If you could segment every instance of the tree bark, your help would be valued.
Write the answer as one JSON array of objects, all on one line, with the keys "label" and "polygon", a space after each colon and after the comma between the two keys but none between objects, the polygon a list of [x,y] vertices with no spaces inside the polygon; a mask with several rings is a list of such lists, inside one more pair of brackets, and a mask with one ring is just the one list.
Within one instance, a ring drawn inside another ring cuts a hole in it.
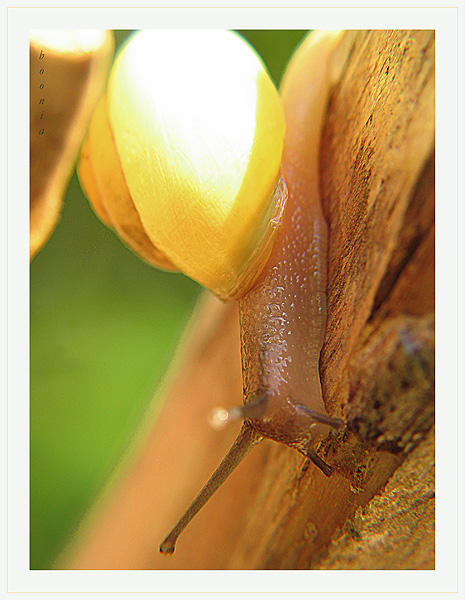
[{"label": "tree bark", "polygon": [[241,385],[237,307],[205,299],[166,387],[164,408],[157,422],[150,416],[139,444],[86,522],[60,567],[87,569],[434,569],[434,31],[361,31],[350,35],[353,46],[341,79],[331,96],[321,153],[321,187],[325,214],[330,228],[327,332],[320,363],[323,394],[329,414],[343,418],[347,426],[337,435],[330,435],[317,450],[335,469],[330,479],[295,451],[267,440],[250,454],[183,533],[173,558],[158,555],[157,546],[222,458],[237,432],[235,428],[222,433],[210,430],[205,419],[210,409],[219,404],[229,406],[241,403]]}]

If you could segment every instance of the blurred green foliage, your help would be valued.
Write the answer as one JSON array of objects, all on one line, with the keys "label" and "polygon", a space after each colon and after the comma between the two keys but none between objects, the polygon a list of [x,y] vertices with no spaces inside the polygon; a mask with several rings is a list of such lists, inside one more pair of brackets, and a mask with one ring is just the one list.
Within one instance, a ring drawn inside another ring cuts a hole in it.
[{"label": "blurred green foliage", "polygon": [[[61,220],[49,242],[31,263],[30,275],[30,569],[48,569],[69,540],[85,513],[129,446],[175,349],[179,337],[193,308],[200,290],[199,286],[182,275],[160,272],[146,265],[130,252],[94,215],[74,174],[66,194]],[[240,31],[257,50],[277,84],[293,50],[305,32],[301,31]],[[116,31],[116,39],[119,46],[130,32]]]}]

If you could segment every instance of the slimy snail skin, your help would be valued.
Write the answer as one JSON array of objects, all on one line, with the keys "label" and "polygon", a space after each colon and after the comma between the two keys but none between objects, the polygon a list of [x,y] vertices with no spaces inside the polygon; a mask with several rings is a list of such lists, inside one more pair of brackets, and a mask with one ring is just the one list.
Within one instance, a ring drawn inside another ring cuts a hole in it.
[{"label": "slimy snail skin", "polygon": [[309,35],[291,59],[279,95],[259,58],[239,35],[226,31],[144,31],[134,35],[119,55],[111,73],[107,93],[95,112],[82,150],[78,173],[84,190],[98,215],[140,256],[156,266],[181,270],[226,300],[238,300],[240,308],[244,406],[216,410],[211,420],[217,427],[241,417],[244,421],[240,434],[217,470],[160,546],[161,553],[172,554],[179,534],[252,447],[267,437],[293,447],[313,461],[328,476],[332,469],[315,453],[315,444],[343,422],[327,415],[321,393],[318,362],[326,324],[326,262],[327,230],[319,202],[319,146],[332,80],[331,58],[342,32],[318,31]]}]

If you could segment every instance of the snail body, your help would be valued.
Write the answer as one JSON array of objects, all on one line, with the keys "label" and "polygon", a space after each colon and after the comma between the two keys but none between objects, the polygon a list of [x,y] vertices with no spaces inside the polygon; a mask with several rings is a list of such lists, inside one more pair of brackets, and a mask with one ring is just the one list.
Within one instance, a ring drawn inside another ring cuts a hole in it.
[{"label": "snail body", "polygon": [[[246,145],[228,125],[215,142],[215,131],[228,116],[222,113],[207,134],[208,157],[195,139],[195,134],[208,124],[189,108],[187,121],[182,110],[189,98],[177,106],[159,100],[153,83],[141,85],[136,39],[142,35],[141,56],[160,47],[155,41],[160,32],[144,32],[136,36],[117,59],[100,116],[94,116],[82,153],[79,173],[83,187],[98,213],[109,225],[126,232],[128,246],[143,239],[142,246],[163,253],[164,266],[179,268],[225,299],[238,299],[240,308],[244,406],[219,410],[213,420],[218,426],[236,418],[245,419],[240,433],[226,457],[160,547],[161,553],[172,554],[179,534],[252,447],[267,437],[295,448],[309,458],[329,476],[332,470],[314,451],[315,444],[342,421],[328,416],[322,398],[318,366],[326,322],[326,262],[327,228],[320,208],[318,166],[320,138],[331,84],[330,58],[340,36],[340,32],[313,32],[292,58],[281,88],[281,100],[257,56],[231,32],[208,32],[215,50],[202,55],[206,32],[189,32],[189,52],[195,57],[198,45],[203,58],[202,69],[219,71],[218,62],[237,55],[241,69],[235,71],[236,58],[228,64],[235,79],[233,88],[223,79],[226,95],[235,95],[227,109],[233,116],[237,104],[252,97],[256,122],[245,129]],[[107,143],[113,143],[113,167],[106,172],[118,172],[117,190],[111,189],[111,176],[102,186],[102,136],[94,133],[107,118]],[[205,223],[212,214],[214,242],[218,244],[218,268],[210,251],[190,256],[185,248],[184,236],[194,241],[195,250],[207,241]],[[223,193],[226,197],[224,219],[214,216]],[[187,127],[195,128],[181,144],[174,139]],[[125,211],[113,208],[115,195],[124,198]],[[171,235],[176,246],[182,236],[181,249],[164,247]],[[182,221],[179,227],[170,221],[174,215]],[[205,190],[209,207],[202,213]],[[175,61],[171,68],[181,69],[183,61]],[[182,211],[190,204],[192,219]],[[156,223],[163,214],[169,225]],[[217,160],[226,147],[226,161]],[[228,172],[214,179],[219,168]],[[232,136],[234,148],[228,147],[227,139]],[[238,224],[239,236],[230,229]],[[122,117],[130,112],[131,118],[126,121]],[[159,195],[162,209],[156,209]],[[147,260],[148,253],[138,252]],[[167,37],[162,44],[166,52]],[[213,172],[209,162],[213,155]]]},{"label": "snail body", "polygon": [[[281,88],[285,114],[289,116],[282,162],[283,174],[288,186],[289,197],[283,221],[269,259],[258,281],[240,301],[244,394],[244,401],[248,402],[260,397],[267,406],[260,418],[252,418],[247,422],[262,436],[284,443],[315,459],[310,446],[328,433],[329,426],[341,425],[334,419],[325,419],[326,411],[322,397],[319,373],[319,357],[324,338],[326,323],[326,288],[327,226],[321,210],[318,168],[320,139],[331,84],[329,63],[330,51],[340,34],[336,32],[318,32],[313,33],[297,51],[288,67]],[[318,465],[329,475],[329,468],[318,460]]]}]

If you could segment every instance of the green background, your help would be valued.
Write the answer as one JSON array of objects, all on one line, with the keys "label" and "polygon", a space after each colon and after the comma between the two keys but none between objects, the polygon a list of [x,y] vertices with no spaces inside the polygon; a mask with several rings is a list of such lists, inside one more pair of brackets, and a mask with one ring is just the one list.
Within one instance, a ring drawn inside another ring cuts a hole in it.
[{"label": "green background", "polygon": [[[30,275],[30,569],[50,569],[102,487],[128,448],[173,354],[176,344],[196,301],[201,287],[182,275],[162,272],[146,265],[128,250],[96,217],[82,193],[77,177],[73,174],[65,199],[60,222],[47,245],[32,261]],[[241,31],[262,57],[273,79],[278,83],[289,57],[305,32],[299,31]],[[121,44],[130,32],[116,31],[117,45]]]}]

